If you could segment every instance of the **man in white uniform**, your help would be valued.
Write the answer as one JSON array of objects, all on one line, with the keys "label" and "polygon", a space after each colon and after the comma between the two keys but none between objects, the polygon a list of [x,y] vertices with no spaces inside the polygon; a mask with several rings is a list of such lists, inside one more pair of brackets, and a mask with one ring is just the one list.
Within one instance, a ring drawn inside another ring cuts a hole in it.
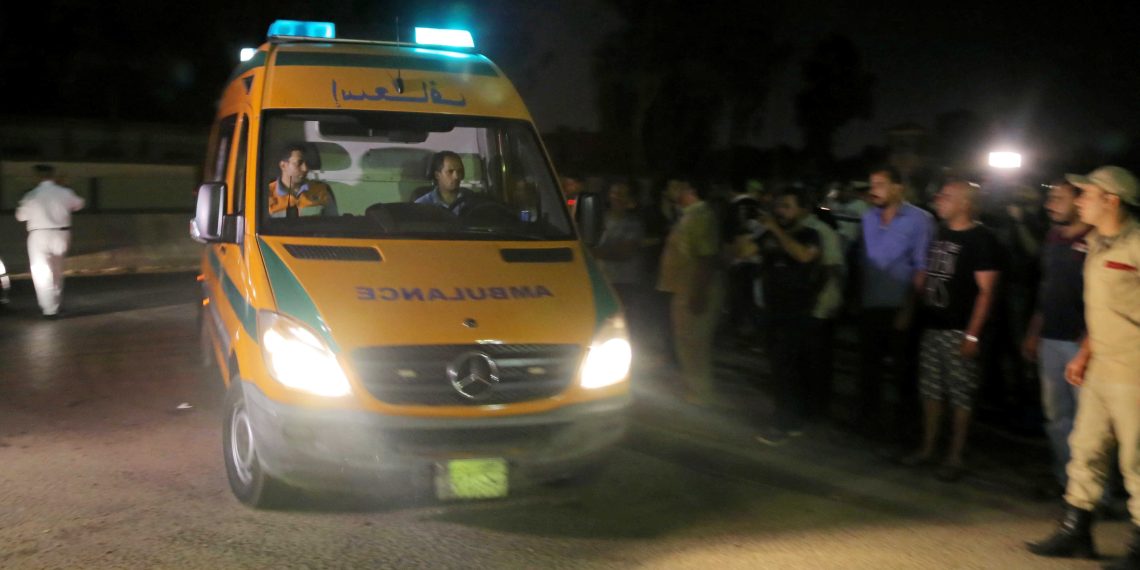
[{"label": "man in white uniform", "polygon": [[35,171],[41,182],[22,198],[15,214],[16,220],[25,222],[28,233],[28,253],[31,273],[39,304],[45,318],[55,318],[59,311],[63,282],[63,265],[70,239],[71,213],[84,207],[84,201],[71,190],[56,183],[54,169],[47,165],[35,165]]}]

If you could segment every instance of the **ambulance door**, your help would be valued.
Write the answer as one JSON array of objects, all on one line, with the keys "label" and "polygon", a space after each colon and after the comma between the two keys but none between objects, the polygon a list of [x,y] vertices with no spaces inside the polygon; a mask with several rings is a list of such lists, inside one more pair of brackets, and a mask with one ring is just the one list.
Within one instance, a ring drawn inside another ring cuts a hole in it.
[{"label": "ambulance door", "polygon": [[[203,299],[200,318],[200,331],[204,356],[203,363],[208,364],[211,360],[219,364],[223,372],[228,374],[226,367],[231,344],[227,323],[234,321],[226,300],[222,277],[224,273],[218,255],[218,244],[210,243],[205,246],[203,269],[205,277],[202,283],[202,295]],[[217,121],[211,134],[206,160],[203,170],[203,183],[220,182],[226,179],[229,162],[237,119],[237,115],[228,115]],[[212,352],[211,356],[206,357],[205,351]]]},{"label": "ambulance door", "polygon": [[[239,334],[253,334],[255,322],[249,300],[248,282],[243,253],[244,229],[239,217],[244,205],[247,144],[249,124],[245,114],[234,114],[223,117],[219,122],[214,146],[210,149],[211,161],[208,181],[224,182],[228,191],[225,212],[230,218],[239,220],[237,230],[226,233],[236,237],[236,243],[219,242],[207,244],[207,258],[213,278],[206,281],[208,288],[207,320],[214,324],[215,339],[221,354],[219,360],[227,379],[236,372],[228,369]],[[235,290],[239,295],[227,294]]]},{"label": "ambulance door", "polygon": [[[252,302],[254,295],[249,277],[248,253],[247,248],[254,247],[256,243],[245,238],[248,153],[248,144],[250,125],[248,113],[241,113],[237,118],[235,127],[233,147],[226,175],[227,199],[227,214],[236,225],[232,234],[237,242],[216,244],[218,256],[228,278],[239,293],[233,301],[232,309],[237,320],[236,325],[231,332],[231,342],[236,345],[238,337],[256,335],[256,317]],[[237,371],[232,370],[227,372],[232,377]]]}]

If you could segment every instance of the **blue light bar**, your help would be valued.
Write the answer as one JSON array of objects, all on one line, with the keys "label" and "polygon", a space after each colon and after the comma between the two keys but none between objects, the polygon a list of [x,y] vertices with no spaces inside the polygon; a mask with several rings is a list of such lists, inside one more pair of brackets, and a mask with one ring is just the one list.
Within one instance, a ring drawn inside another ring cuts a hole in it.
[{"label": "blue light bar", "polygon": [[303,37],[329,39],[335,39],[335,24],[328,22],[302,21],[288,20],[276,20],[270,25],[267,36],[271,37],[278,36]]},{"label": "blue light bar", "polygon": [[432,45],[462,48],[474,48],[474,43],[472,34],[468,30],[451,29],[425,28],[415,27],[415,43],[425,45]]}]

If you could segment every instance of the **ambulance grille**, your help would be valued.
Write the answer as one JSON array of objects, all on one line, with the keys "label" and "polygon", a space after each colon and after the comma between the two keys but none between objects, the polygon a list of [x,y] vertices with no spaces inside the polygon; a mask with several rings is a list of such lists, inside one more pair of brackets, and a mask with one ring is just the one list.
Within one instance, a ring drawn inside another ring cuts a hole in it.
[{"label": "ambulance grille", "polygon": [[295,258],[302,259],[338,261],[382,261],[380,254],[376,249],[367,247],[310,245],[284,244],[284,248]]},{"label": "ambulance grille", "polygon": [[[428,346],[374,347],[358,349],[351,355],[355,370],[367,390],[377,399],[394,405],[471,406],[515,403],[552,397],[566,390],[573,383],[582,350],[578,345],[426,345]],[[499,382],[490,390],[477,399],[466,398],[453,386],[447,372],[449,365],[467,353],[481,353],[487,355],[498,366]]]}]

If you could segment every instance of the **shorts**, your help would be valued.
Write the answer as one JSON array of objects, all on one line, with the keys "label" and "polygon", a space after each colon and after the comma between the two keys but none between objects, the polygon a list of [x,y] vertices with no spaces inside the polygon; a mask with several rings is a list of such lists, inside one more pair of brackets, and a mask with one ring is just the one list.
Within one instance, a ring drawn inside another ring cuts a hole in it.
[{"label": "shorts", "polygon": [[953,406],[968,410],[972,409],[976,393],[980,384],[981,372],[978,361],[960,356],[960,349],[964,336],[964,330],[950,330],[928,329],[923,332],[920,345],[919,368],[919,392],[923,399],[939,401],[949,401]]}]

